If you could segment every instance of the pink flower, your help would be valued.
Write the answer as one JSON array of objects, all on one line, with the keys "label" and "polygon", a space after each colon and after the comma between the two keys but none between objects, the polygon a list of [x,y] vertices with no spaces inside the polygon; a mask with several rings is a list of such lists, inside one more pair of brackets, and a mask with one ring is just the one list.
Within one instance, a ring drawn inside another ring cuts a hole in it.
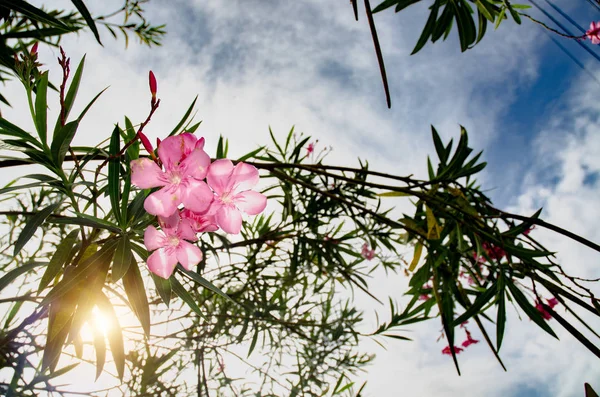
[{"label": "pink flower", "polygon": [[553,318],[552,317],[550,313],[545,310],[542,304],[538,302],[535,307],[545,320],[549,320]]},{"label": "pink flower", "polygon": [[229,159],[219,159],[212,163],[208,171],[207,178],[208,185],[214,190],[214,199],[209,212],[215,215],[217,224],[227,233],[238,234],[241,229],[242,220],[241,211],[251,215],[257,215],[265,209],[267,201],[264,195],[251,189],[259,182],[259,172],[254,166],[241,162],[234,166]]},{"label": "pink flower", "polygon": [[556,298],[552,298],[547,300],[548,306],[551,308],[553,308],[559,304],[558,300]]},{"label": "pink flower", "polygon": [[464,350],[463,348],[455,346],[451,350],[450,346],[446,346],[442,351],[442,354],[450,355],[452,354],[452,350],[456,353],[454,354],[458,354]]},{"label": "pink flower", "polygon": [[585,33],[586,37],[590,39],[592,42],[592,44],[600,44],[600,22],[591,22],[590,27],[590,29]]},{"label": "pink flower", "polygon": [[218,230],[218,226],[214,217],[216,216],[205,213],[197,213],[187,209],[184,209],[181,213],[181,218],[189,221],[191,227],[196,233],[203,232],[214,232]]},{"label": "pink flower", "polygon": [[464,348],[466,348],[472,344],[480,343],[479,342],[479,340],[477,340],[473,339],[470,332],[466,329],[465,330],[467,335],[467,339],[461,343]]},{"label": "pink flower", "polygon": [[307,147],[307,156],[312,154],[314,151],[315,147],[315,143],[309,143]]},{"label": "pink flower", "polygon": [[422,301],[426,301],[430,299],[430,296],[426,294],[421,294],[418,299]]},{"label": "pink flower", "polygon": [[158,149],[158,155],[164,167],[164,171],[154,162],[147,158],[141,158],[131,162],[131,180],[133,184],[143,189],[158,187],[163,187],[158,191],[154,192],[145,200],[144,207],[148,213],[166,218],[173,214],[182,202],[187,209],[201,213],[207,210],[213,198],[213,193],[203,180],[206,176],[210,163],[210,158],[203,150],[204,138],[198,140],[191,134],[186,133],[169,137],[162,141]]},{"label": "pink flower", "polygon": [[532,225],[532,226],[523,232],[523,234],[527,236],[528,235],[529,235],[531,231],[535,228],[535,225]]},{"label": "pink flower", "polygon": [[361,254],[361,255],[364,259],[371,260],[375,257],[375,250],[369,248],[369,247],[368,243],[365,242],[362,247]]},{"label": "pink flower", "polygon": [[481,256],[478,256],[476,252],[475,251],[472,253],[474,260],[475,260],[477,264],[484,264],[486,261],[485,257]]},{"label": "pink flower", "polygon": [[185,220],[181,220],[179,213],[177,212],[166,218],[159,217],[159,223],[161,227],[161,231],[157,230],[154,226],[148,226],[144,235],[144,243],[148,251],[155,251],[148,257],[147,264],[150,271],[160,277],[167,279],[171,276],[178,262],[186,269],[190,270],[202,260],[203,255],[198,247],[188,242],[197,240],[196,236],[189,222]]}]

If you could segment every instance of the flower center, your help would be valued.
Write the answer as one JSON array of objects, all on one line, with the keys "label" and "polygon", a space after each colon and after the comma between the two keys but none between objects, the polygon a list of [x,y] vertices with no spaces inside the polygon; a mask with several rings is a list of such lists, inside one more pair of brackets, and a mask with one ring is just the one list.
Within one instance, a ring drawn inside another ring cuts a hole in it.
[{"label": "flower center", "polygon": [[173,247],[177,247],[179,245],[180,241],[178,237],[176,236],[169,236],[168,239],[168,244]]},{"label": "flower center", "polygon": [[180,184],[183,178],[182,177],[181,173],[177,171],[171,171],[168,177],[170,183],[176,185]]}]

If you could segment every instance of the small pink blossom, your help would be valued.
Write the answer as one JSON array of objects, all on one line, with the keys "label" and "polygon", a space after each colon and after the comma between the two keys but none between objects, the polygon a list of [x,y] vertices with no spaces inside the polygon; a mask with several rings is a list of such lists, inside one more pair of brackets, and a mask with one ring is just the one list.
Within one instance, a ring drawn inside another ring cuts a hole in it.
[{"label": "small pink blossom", "polygon": [[470,332],[466,329],[465,330],[467,335],[467,339],[461,343],[464,348],[466,348],[472,344],[480,343],[479,342],[479,340],[477,340],[473,339]]},{"label": "small pink blossom", "polygon": [[197,213],[187,209],[184,209],[181,213],[181,218],[189,221],[192,228],[196,233],[205,232],[216,232],[219,228],[216,222],[215,216],[210,214],[204,213]]},{"label": "small pink blossom", "polygon": [[547,300],[548,306],[551,308],[553,308],[559,304],[558,300],[556,298],[552,298]]},{"label": "small pink blossom", "polygon": [[37,55],[38,49],[38,42],[35,42],[30,51],[30,55],[33,57]]},{"label": "small pink blossom", "polygon": [[143,189],[158,187],[163,188],[148,196],[144,203],[144,207],[148,213],[166,218],[172,215],[182,203],[187,209],[201,213],[207,210],[213,200],[213,193],[203,180],[206,176],[210,163],[210,158],[203,149],[204,139],[198,139],[191,134],[186,133],[169,137],[162,141],[158,149],[158,156],[162,163],[164,171],[154,162],[147,158],[141,158],[131,162],[131,180],[133,184]]},{"label": "small pink blossom", "polygon": [[219,159],[212,163],[207,174],[207,182],[214,192],[214,199],[209,212],[215,215],[218,226],[228,233],[236,234],[240,232],[242,221],[242,211],[250,215],[257,215],[265,209],[267,201],[264,195],[251,189],[259,182],[259,172],[254,166],[241,162],[234,166],[229,159]]},{"label": "small pink blossom", "polygon": [[430,299],[430,296],[427,294],[421,294],[418,299],[422,301],[426,301]]},{"label": "small pink blossom", "polygon": [[532,226],[523,232],[523,234],[527,236],[528,235],[529,235],[532,230],[535,229],[535,225],[532,225]]},{"label": "small pink blossom", "polygon": [[153,226],[148,226],[144,235],[144,243],[148,251],[155,251],[148,257],[147,264],[150,271],[160,277],[168,279],[171,275],[179,262],[185,269],[190,270],[202,260],[203,255],[199,248],[187,241],[197,241],[196,235],[189,222],[180,219],[180,213],[176,212],[169,217],[165,218],[159,217],[160,231]]},{"label": "small pink blossom", "polygon": [[361,256],[365,259],[370,260],[374,259],[375,255],[375,250],[369,248],[369,247],[368,243],[365,242],[362,247],[361,254]]},{"label": "small pink blossom", "polygon": [[454,346],[451,351],[451,349],[450,346],[446,346],[442,351],[442,354],[449,355],[453,354],[452,353],[452,350],[455,352],[455,354],[460,354],[464,349],[460,347],[456,346]]},{"label": "small pink blossom", "polygon": [[313,152],[314,154],[315,147],[315,143],[309,143],[307,147],[307,156],[312,154]]},{"label": "small pink blossom", "polygon": [[549,320],[553,318],[552,317],[550,313],[545,310],[542,304],[538,302],[535,307],[545,320]]},{"label": "small pink blossom", "polygon": [[590,27],[590,29],[585,33],[586,37],[592,41],[592,44],[600,44],[600,21],[598,22],[591,22]]},{"label": "small pink blossom", "polygon": [[485,257],[481,256],[478,256],[476,252],[475,251],[472,253],[474,260],[475,260],[477,264],[484,264],[486,261]]}]

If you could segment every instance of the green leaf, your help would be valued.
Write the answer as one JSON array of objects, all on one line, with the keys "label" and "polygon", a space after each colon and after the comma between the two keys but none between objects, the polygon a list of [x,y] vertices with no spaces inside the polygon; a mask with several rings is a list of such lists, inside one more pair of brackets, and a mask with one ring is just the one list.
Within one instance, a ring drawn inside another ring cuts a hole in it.
[{"label": "green leaf", "polygon": [[479,11],[478,12],[478,21],[479,23],[478,28],[479,32],[475,44],[479,43],[483,38],[486,32],[488,19],[487,21],[486,17]]},{"label": "green leaf", "polygon": [[130,265],[134,259],[128,235],[123,235],[118,241],[115,251],[113,259],[113,263],[111,275],[112,281],[115,282],[121,279],[127,272]]},{"label": "green leaf", "polygon": [[129,301],[136,316],[140,322],[146,336],[150,336],[150,318],[149,305],[143,280],[137,263],[132,255],[130,267],[129,268],[123,279],[123,285]]},{"label": "green leaf", "polygon": [[259,153],[265,149],[265,146],[262,146],[257,149],[250,152],[244,155],[237,160],[239,162],[246,161],[247,159],[252,158]]},{"label": "green leaf", "polygon": [[548,333],[554,337],[558,339],[556,335],[534,306],[530,304],[526,297],[523,294],[512,282],[508,282],[507,285],[512,295],[515,299],[518,304],[531,320],[535,322],[538,326]]},{"label": "green leaf", "polygon": [[108,163],[108,190],[113,214],[117,220],[120,226],[123,226],[120,207],[120,158],[118,155],[120,147],[120,129],[118,125],[116,125],[112,132],[109,149],[109,153],[110,159]]},{"label": "green leaf", "polygon": [[170,279],[172,291],[182,299],[195,313],[204,318],[205,317],[191,295],[187,292],[181,283],[175,277],[171,277]]},{"label": "green leaf", "polygon": [[106,356],[106,347],[105,336],[102,332],[98,326],[92,326],[93,338],[94,347],[96,355],[96,381],[102,373],[104,367]]},{"label": "green leaf", "polygon": [[15,302],[15,303],[12,307],[8,315],[4,324],[4,329],[8,329],[10,326],[12,321],[15,317],[24,302],[23,300]]},{"label": "green leaf", "polygon": [[170,303],[171,297],[171,284],[170,280],[151,274],[153,280],[157,291],[159,295],[168,308]]},{"label": "green leaf", "polygon": [[102,45],[98,31],[93,18],[84,3],[80,0],[72,0],[72,2],[83,17],[89,27],[92,31],[98,43]]},{"label": "green leaf", "polygon": [[17,126],[11,123],[4,118],[0,117],[0,134],[15,137],[20,138],[34,145],[40,149],[44,148],[39,141],[38,141],[28,133],[23,130]]},{"label": "green leaf", "polygon": [[436,25],[436,23],[438,12],[441,2],[440,0],[436,0],[432,7],[432,10],[423,30],[419,39],[416,45],[411,54],[412,56],[422,49],[431,35]]},{"label": "green leaf", "polygon": [[222,135],[220,135],[219,138],[217,146],[216,154],[216,158],[218,159],[222,159],[226,157],[226,155],[224,151],[224,139]]},{"label": "green leaf", "polygon": [[179,130],[187,121],[194,107],[197,100],[198,96],[196,96],[192,103],[180,121],[177,125],[171,132],[168,136],[172,136],[176,134]]},{"label": "green leaf", "polygon": [[58,131],[54,136],[51,146],[51,151],[52,157],[55,163],[59,167],[61,167],[69,147],[77,131],[79,125],[79,121],[75,120],[66,124],[65,126],[61,127]]},{"label": "green leaf", "polygon": [[74,270],[75,271],[69,273],[68,277],[63,278],[47,295],[42,302],[42,305],[48,304],[72,290],[77,285],[83,286],[87,277],[103,269],[108,269],[118,242],[117,240],[111,240],[106,242],[102,248],[80,263]]},{"label": "green leaf", "polygon": [[31,19],[51,26],[56,28],[63,29],[66,31],[69,31],[67,26],[63,23],[52,16],[48,14],[42,10],[31,5],[25,1],[21,0],[3,0],[3,6],[12,10],[18,12]]},{"label": "green leaf", "polygon": [[41,143],[46,143],[47,139],[47,98],[48,76],[49,72],[44,72],[41,76],[37,87],[35,104],[36,122],[36,128],[40,137]]},{"label": "green leaf", "polygon": [[408,193],[396,191],[391,191],[389,192],[385,192],[377,194],[378,197],[409,197],[414,196],[410,193]]},{"label": "green leaf", "polygon": [[498,304],[496,325],[497,337],[497,344],[496,348],[499,352],[502,342],[504,333],[506,321],[505,295],[504,286],[504,276],[501,274],[498,278],[498,291],[497,300]]},{"label": "green leaf", "polygon": [[456,326],[461,324],[473,316],[479,313],[479,310],[491,300],[495,296],[496,292],[496,284],[494,284],[487,289],[477,297],[473,303],[464,313],[454,320],[453,325]]},{"label": "green leaf", "polygon": [[256,345],[258,338],[259,333],[259,329],[260,328],[256,327],[253,336],[248,352],[247,357],[251,357],[250,356],[254,349]]},{"label": "green leaf", "polygon": [[373,14],[384,10],[393,6],[400,2],[402,0],[385,0],[373,9],[372,12]]},{"label": "green leaf", "polygon": [[61,201],[50,205],[47,207],[41,210],[35,215],[30,218],[15,243],[13,254],[15,258],[25,245],[35,233],[39,226],[41,226],[46,220],[61,204]]},{"label": "green leaf", "polygon": [[121,233],[123,231],[115,225],[107,221],[85,214],[78,214],[78,217],[62,217],[54,218],[48,221],[49,223],[58,224],[67,224],[87,226],[106,230],[117,233]]},{"label": "green leaf", "polygon": [[440,137],[433,125],[431,127],[432,133],[432,137],[434,144],[436,152],[439,158],[441,163],[443,164],[447,161],[447,157],[444,146]]},{"label": "green leaf", "polygon": [[45,272],[42,277],[37,291],[40,292],[47,287],[50,282],[57,276],[67,261],[71,259],[70,255],[77,238],[79,231],[77,230],[73,230],[59,244],[47,267]]},{"label": "green leaf", "polygon": [[217,294],[235,304],[238,304],[220,289],[201,276],[197,273],[185,269],[180,265],[178,265],[177,268],[181,273],[189,278],[195,282]]},{"label": "green leaf", "polygon": [[495,25],[495,29],[497,29],[502,21],[505,17],[506,8],[502,8],[502,9],[496,21]]},{"label": "green leaf", "polygon": [[[63,116],[66,126],[66,121],[69,115],[76,97],[81,80],[82,75],[85,63],[86,56],[84,55],[81,60],[77,68],[72,81],[69,87],[65,96],[63,109],[64,113]],[[62,127],[61,115],[59,113],[55,127],[54,132],[53,141],[56,139],[57,135]]]},{"label": "green leaf", "polygon": [[125,363],[125,357],[122,331],[117,317],[111,302],[103,293],[99,293],[98,307],[107,315],[111,322],[111,326],[107,336],[114,361],[116,366],[119,378],[122,382],[123,379]]}]

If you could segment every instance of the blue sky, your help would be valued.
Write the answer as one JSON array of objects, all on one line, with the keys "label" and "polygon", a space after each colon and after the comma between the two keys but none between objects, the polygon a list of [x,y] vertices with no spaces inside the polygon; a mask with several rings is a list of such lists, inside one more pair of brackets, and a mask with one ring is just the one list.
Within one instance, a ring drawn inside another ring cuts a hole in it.
[{"label": "blue sky", "polygon": [[[131,44],[126,51],[104,31],[105,48],[96,45],[89,34],[67,39],[63,45],[74,61],[87,52],[88,64],[80,97],[89,98],[106,86],[112,86],[86,118],[85,133],[76,137],[79,143],[95,144],[97,136],[108,136],[113,124],[126,114],[133,120],[142,120],[147,113],[147,70],[152,69],[157,75],[161,107],[146,130],[150,138],[161,137],[172,128],[194,97],[198,95],[198,119],[204,120],[199,132],[206,137],[208,150],[214,150],[219,133],[230,138],[232,156],[240,155],[268,142],[268,126],[282,136],[292,127],[319,139],[319,145],[334,146],[328,162],[355,165],[357,157],[368,159],[373,169],[400,174],[426,175],[426,154],[434,154],[429,125],[434,124],[444,139],[458,136],[460,123],[469,130],[473,147],[484,150],[489,166],[478,178],[498,206],[528,215],[543,205],[546,219],[598,242],[600,234],[595,221],[600,215],[597,200],[600,188],[595,176],[600,170],[600,139],[598,118],[597,83],[584,73],[536,26],[526,20],[520,27],[506,20],[497,31],[490,29],[480,45],[461,55],[455,31],[447,41],[428,45],[415,56],[409,56],[427,18],[426,1],[395,15],[391,10],[375,15],[392,93],[392,109],[387,109],[363,5],[359,0],[359,22],[355,22],[348,1],[301,0],[290,2],[255,0],[168,1],[152,1],[147,8],[151,22],[168,24],[164,46],[150,49]],[[436,323],[413,327],[414,343],[387,343],[388,351],[366,341],[364,349],[379,356],[361,380],[369,380],[365,396],[384,396],[401,384],[406,395],[467,396],[582,396],[584,380],[600,390],[600,366],[597,360],[563,332],[558,343],[527,321],[520,321],[512,313],[502,353],[510,372],[504,373],[484,347],[476,344],[461,356],[463,376],[457,377],[451,361],[439,353],[444,346],[436,342],[440,326]],[[575,273],[599,278],[596,254],[540,229],[535,235],[558,252],[564,265]],[[600,15],[584,0],[557,0],[553,1],[586,28],[591,20],[600,20]],[[397,291],[407,280],[378,275],[371,283],[400,300]],[[571,41],[557,38],[600,79],[597,62]],[[57,52],[44,48],[39,51],[56,80],[60,74],[53,62]],[[8,120],[26,123],[28,116],[18,108],[2,110]],[[119,7],[121,1],[89,2],[89,7],[101,12]],[[19,87],[7,86],[9,98],[22,98]],[[410,212],[410,204],[400,203],[399,208]],[[369,314],[374,307],[365,302],[364,308]],[[534,9],[531,14],[545,21]]]}]

